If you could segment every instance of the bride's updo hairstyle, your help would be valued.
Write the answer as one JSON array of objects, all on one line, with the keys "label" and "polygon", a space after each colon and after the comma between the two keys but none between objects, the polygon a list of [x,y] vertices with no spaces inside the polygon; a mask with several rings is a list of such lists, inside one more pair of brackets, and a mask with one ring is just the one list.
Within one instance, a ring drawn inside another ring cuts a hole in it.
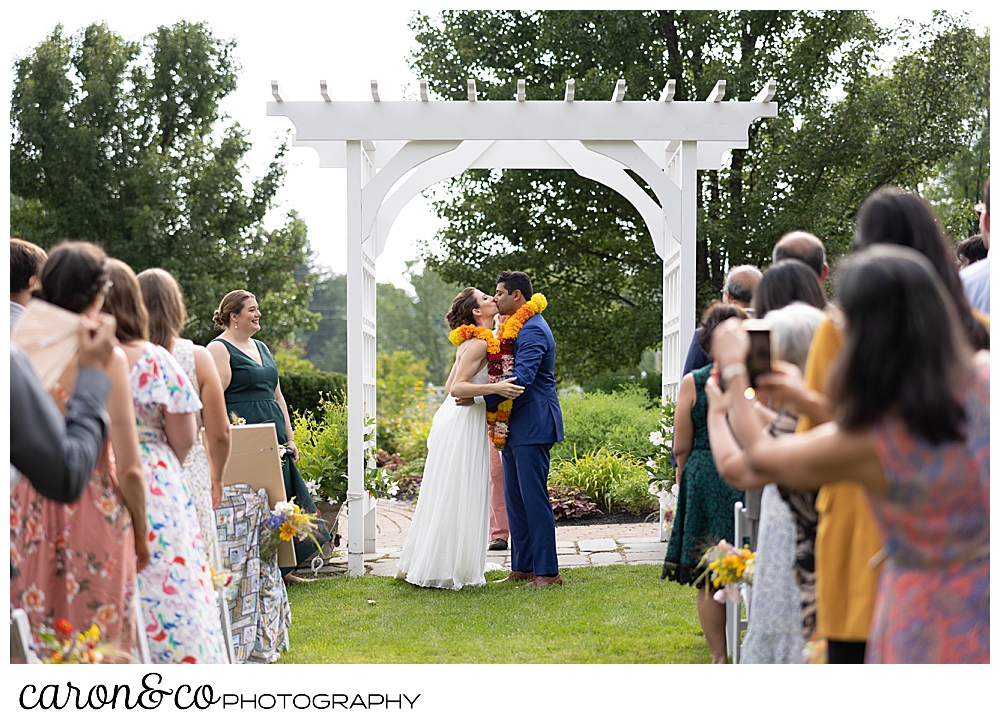
[{"label": "bride's updo hairstyle", "polygon": [[446,320],[449,328],[453,330],[465,324],[477,324],[472,312],[479,308],[479,303],[477,299],[477,289],[473,287],[467,287],[460,292],[453,301],[451,306],[446,316]]},{"label": "bride's updo hairstyle", "polygon": [[244,305],[247,299],[255,297],[250,292],[243,290],[235,290],[228,293],[222,300],[218,308],[213,314],[213,321],[216,328],[223,330],[228,328],[231,322],[231,315],[242,313]]},{"label": "bride's updo hairstyle", "polygon": [[104,251],[97,246],[88,242],[68,241],[59,244],[50,252],[39,275],[41,290],[36,295],[48,302],[75,313],[81,313],[93,303],[99,293],[105,289],[108,278],[107,257]]}]

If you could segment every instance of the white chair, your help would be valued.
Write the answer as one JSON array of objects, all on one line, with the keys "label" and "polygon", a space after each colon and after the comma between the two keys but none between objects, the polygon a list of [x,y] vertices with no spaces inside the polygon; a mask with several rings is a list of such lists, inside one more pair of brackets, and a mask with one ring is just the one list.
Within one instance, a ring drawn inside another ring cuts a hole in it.
[{"label": "white chair", "polygon": [[40,663],[35,652],[30,648],[31,636],[30,623],[24,609],[12,609],[10,617],[10,658],[11,662],[34,664]]},{"label": "white chair", "polygon": [[[219,608],[221,625],[228,658],[230,664],[237,663],[232,637],[231,621],[228,603],[226,596],[226,588],[217,592],[217,599]],[[214,556],[214,560],[221,563],[222,559],[219,543],[217,538],[213,538]]]},{"label": "white chair", "polygon": [[[742,646],[741,633],[747,629],[751,605],[751,587],[741,583],[741,601],[734,602],[726,598],[726,635],[727,649],[734,665],[740,663]],[[736,502],[734,508],[734,545],[740,547],[744,544],[744,540],[749,534],[749,527],[744,507],[741,502]],[[741,610],[741,602],[746,604],[747,617],[743,618]]]}]

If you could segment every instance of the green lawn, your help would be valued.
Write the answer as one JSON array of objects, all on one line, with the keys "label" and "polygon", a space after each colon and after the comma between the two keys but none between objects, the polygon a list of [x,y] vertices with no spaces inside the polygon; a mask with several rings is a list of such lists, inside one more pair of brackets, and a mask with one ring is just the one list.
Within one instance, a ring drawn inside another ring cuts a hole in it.
[{"label": "green lawn", "polygon": [[[282,654],[280,663],[707,663],[711,658],[697,622],[694,588],[659,580],[659,566],[617,566],[563,570],[564,586],[535,590],[504,583],[454,591],[418,588],[397,579],[369,576],[352,579],[345,576],[289,587],[292,615],[291,650]],[[504,572],[487,573],[488,580],[503,577]]]}]

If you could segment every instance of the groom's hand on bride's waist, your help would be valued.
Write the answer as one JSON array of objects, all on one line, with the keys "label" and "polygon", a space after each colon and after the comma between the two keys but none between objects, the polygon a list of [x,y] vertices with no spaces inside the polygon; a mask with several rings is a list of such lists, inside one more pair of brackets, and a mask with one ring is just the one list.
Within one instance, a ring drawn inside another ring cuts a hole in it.
[{"label": "groom's hand on bride's waist", "polygon": [[475,398],[471,397],[456,397],[455,402],[456,406],[471,406],[475,404]]}]

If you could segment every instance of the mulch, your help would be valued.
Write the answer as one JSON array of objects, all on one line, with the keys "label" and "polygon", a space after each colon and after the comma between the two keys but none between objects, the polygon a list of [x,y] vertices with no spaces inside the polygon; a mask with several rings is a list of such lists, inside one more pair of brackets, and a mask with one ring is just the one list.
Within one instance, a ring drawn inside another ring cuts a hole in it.
[{"label": "mulch", "polygon": [[623,509],[613,508],[610,512],[606,512],[599,514],[593,514],[579,518],[563,518],[555,521],[556,527],[569,526],[608,525],[620,525],[649,522],[650,521],[657,522],[657,513],[641,515],[636,515]]}]

